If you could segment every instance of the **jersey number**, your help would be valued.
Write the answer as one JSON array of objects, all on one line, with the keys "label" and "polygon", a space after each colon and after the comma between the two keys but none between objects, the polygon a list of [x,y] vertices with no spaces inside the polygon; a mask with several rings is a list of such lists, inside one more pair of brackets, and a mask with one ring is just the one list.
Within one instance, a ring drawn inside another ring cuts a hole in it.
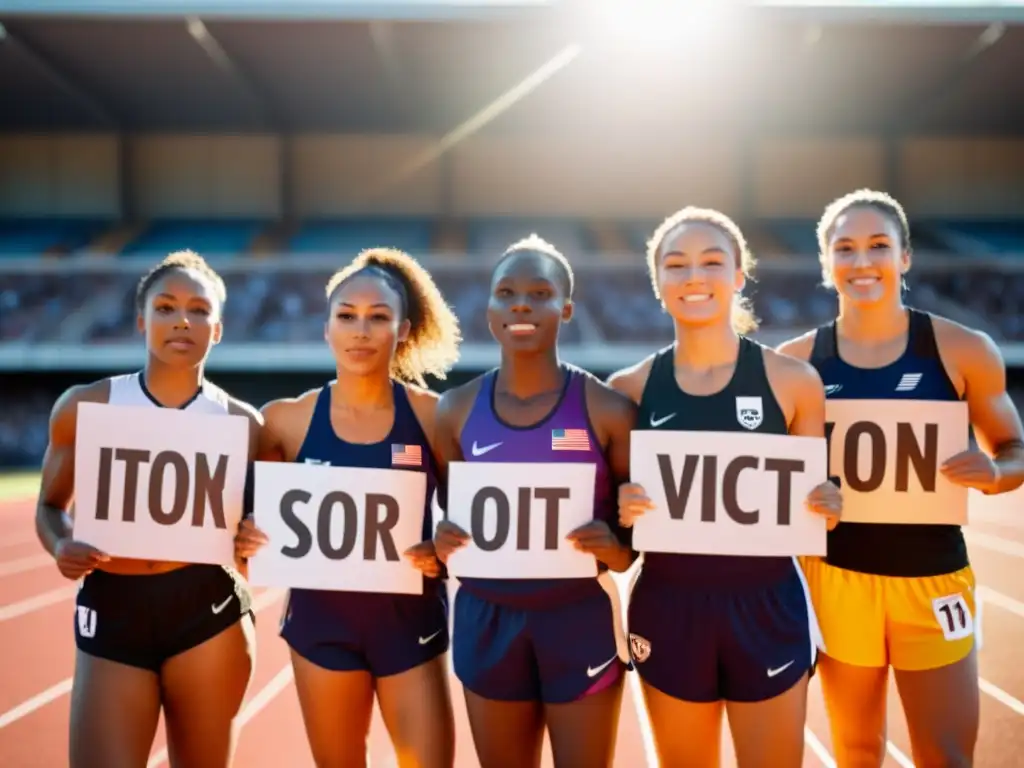
[{"label": "jersey number", "polygon": [[933,599],[933,610],[945,637],[948,642],[961,639],[971,636],[974,631],[974,621],[966,602],[961,594]]}]

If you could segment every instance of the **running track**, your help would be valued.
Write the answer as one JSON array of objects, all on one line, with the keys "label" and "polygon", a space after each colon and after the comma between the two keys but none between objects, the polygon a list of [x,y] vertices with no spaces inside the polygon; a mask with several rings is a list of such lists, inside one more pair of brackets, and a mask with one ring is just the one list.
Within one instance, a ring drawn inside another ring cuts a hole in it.
[{"label": "running track", "polygon": [[[34,538],[32,499],[0,499],[0,765],[10,768],[60,768],[66,764],[70,680],[73,670],[72,604],[76,586],[61,577]],[[1007,768],[1019,764],[1024,750],[1024,673],[1020,649],[1024,644],[1024,532],[1024,492],[995,499],[976,497],[968,540],[983,599],[983,649],[981,653],[982,723],[976,758],[977,768]],[[255,606],[258,611],[258,664],[242,715],[243,725],[235,764],[241,768],[302,768],[313,765],[304,735],[285,644],[276,635],[283,594],[273,590],[259,590]],[[635,705],[638,691],[635,680],[630,680],[622,713],[615,765],[627,768],[651,765],[649,740]],[[805,766],[835,766],[818,683],[812,682],[806,737]],[[890,706],[888,766],[912,766],[905,724],[897,706]],[[476,764],[458,682],[451,678],[458,726],[458,768],[472,768]],[[371,735],[371,757],[374,768],[396,765],[378,716]],[[161,727],[148,768],[167,765]],[[736,765],[726,731],[723,735],[723,766]],[[891,702],[897,702],[895,687],[890,687]]]}]

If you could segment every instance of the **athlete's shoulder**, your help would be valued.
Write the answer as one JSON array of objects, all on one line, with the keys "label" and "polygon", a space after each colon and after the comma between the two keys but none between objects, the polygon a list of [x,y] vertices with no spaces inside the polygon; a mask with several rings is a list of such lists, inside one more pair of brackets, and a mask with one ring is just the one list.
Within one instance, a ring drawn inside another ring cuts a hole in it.
[{"label": "athlete's shoulder", "polygon": [[985,370],[1004,367],[1004,361],[1000,349],[988,333],[962,324],[948,318],[933,314],[925,313],[930,318],[937,347],[941,355],[952,362],[958,372],[964,375]]},{"label": "athlete's shoulder", "polygon": [[261,407],[260,412],[266,424],[278,423],[284,420],[290,420],[313,409],[322,388],[313,388],[297,396],[270,400]]},{"label": "athlete's shoulder", "polygon": [[606,383],[589,372],[580,370],[584,380],[585,394],[588,410],[594,418],[600,417],[617,419],[624,418],[634,419],[637,409],[636,402],[627,394],[614,388],[610,381]]},{"label": "athlete's shoulder", "polygon": [[399,383],[407,397],[410,407],[427,435],[432,434],[438,405],[440,398],[439,394],[428,389],[411,383]]},{"label": "athlete's shoulder", "polygon": [[475,400],[486,378],[490,372],[479,375],[464,383],[451,388],[442,393],[439,398],[436,410],[438,420],[445,419],[455,419],[460,421],[468,412]]},{"label": "athlete's shoulder", "polygon": [[824,389],[821,378],[817,370],[808,361],[762,345],[761,347],[766,373],[770,384],[802,395],[813,391],[823,396]]},{"label": "athlete's shoulder", "polygon": [[819,329],[815,328],[801,335],[783,342],[774,349],[777,353],[801,360],[808,361],[811,357],[817,335]]},{"label": "athlete's shoulder", "polygon": [[232,395],[222,387],[208,379],[203,382],[203,396],[221,404],[230,415],[237,415],[246,417],[254,426],[262,426],[264,420],[262,414],[255,406]]},{"label": "athlete's shoulder", "polygon": [[67,433],[73,435],[77,422],[77,414],[79,403],[93,403],[106,404],[109,400],[112,377],[107,377],[96,381],[72,386],[65,390],[57,399],[51,409],[50,418],[51,437],[58,433]]},{"label": "athlete's shoulder", "polygon": [[609,387],[625,396],[635,403],[639,403],[642,398],[645,387],[655,360],[666,351],[662,349],[649,355],[640,361],[630,366],[621,369],[612,374],[607,381]]}]

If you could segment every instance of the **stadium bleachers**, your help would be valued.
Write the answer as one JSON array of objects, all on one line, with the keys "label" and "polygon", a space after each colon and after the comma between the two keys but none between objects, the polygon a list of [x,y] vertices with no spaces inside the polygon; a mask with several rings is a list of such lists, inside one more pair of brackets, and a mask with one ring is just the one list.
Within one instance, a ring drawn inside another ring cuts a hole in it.
[{"label": "stadium bleachers", "polygon": [[[658,222],[654,220],[589,222],[577,219],[495,217],[443,223],[461,230],[457,238],[467,252],[481,254],[501,253],[509,244],[534,232],[571,255],[629,250],[640,254]],[[340,219],[313,219],[293,224],[277,250],[294,254],[350,254],[368,246],[389,245],[417,254],[449,250],[441,238],[442,223],[428,218],[378,216]],[[126,256],[163,254],[188,247],[211,258],[249,254],[258,237],[278,227],[274,222],[246,219],[169,219],[150,222],[133,230],[135,235],[114,252]],[[916,251],[982,256],[1017,255],[1024,253],[1024,220],[971,221],[970,220],[922,222],[911,229]],[[90,219],[0,219],[0,256],[33,256],[51,253],[72,253],[88,251],[92,243],[125,225],[121,223]],[[749,242],[756,253],[777,252],[810,256],[817,252],[815,221],[807,219],[775,219],[743,223]]]}]

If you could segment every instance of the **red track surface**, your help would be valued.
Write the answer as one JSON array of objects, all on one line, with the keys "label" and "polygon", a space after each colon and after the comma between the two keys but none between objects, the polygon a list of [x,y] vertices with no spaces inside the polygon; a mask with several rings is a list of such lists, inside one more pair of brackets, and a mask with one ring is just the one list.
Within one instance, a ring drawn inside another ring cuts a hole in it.
[{"label": "red track surface", "polygon": [[[74,660],[72,603],[76,586],[61,577],[34,539],[32,503],[25,501],[0,503],[0,766],[7,768],[59,768],[66,765],[70,681]],[[971,553],[984,601],[984,645],[981,653],[982,723],[975,764],[979,768],[1020,767],[1024,746],[1024,672],[1020,650],[1024,643],[1024,510],[1024,493],[984,501],[967,533]],[[258,665],[245,705],[236,765],[245,768],[302,768],[313,765],[304,735],[285,644],[277,636],[277,622],[282,606],[281,595],[272,591],[258,592]],[[645,765],[644,724],[635,704],[635,682],[630,683],[622,712],[616,766],[635,768]],[[805,766],[833,765],[828,731],[818,684],[812,681]],[[889,716],[890,749],[885,766],[910,766],[910,746],[895,690],[891,686]],[[458,768],[477,766],[459,684],[452,678],[458,726]],[[371,754],[374,767],[396,765],[378,717],[371,734]],[[149,766],[166,765],[162,727]],[[725,746],[723,764],[736,764],[730,747]]]}]

